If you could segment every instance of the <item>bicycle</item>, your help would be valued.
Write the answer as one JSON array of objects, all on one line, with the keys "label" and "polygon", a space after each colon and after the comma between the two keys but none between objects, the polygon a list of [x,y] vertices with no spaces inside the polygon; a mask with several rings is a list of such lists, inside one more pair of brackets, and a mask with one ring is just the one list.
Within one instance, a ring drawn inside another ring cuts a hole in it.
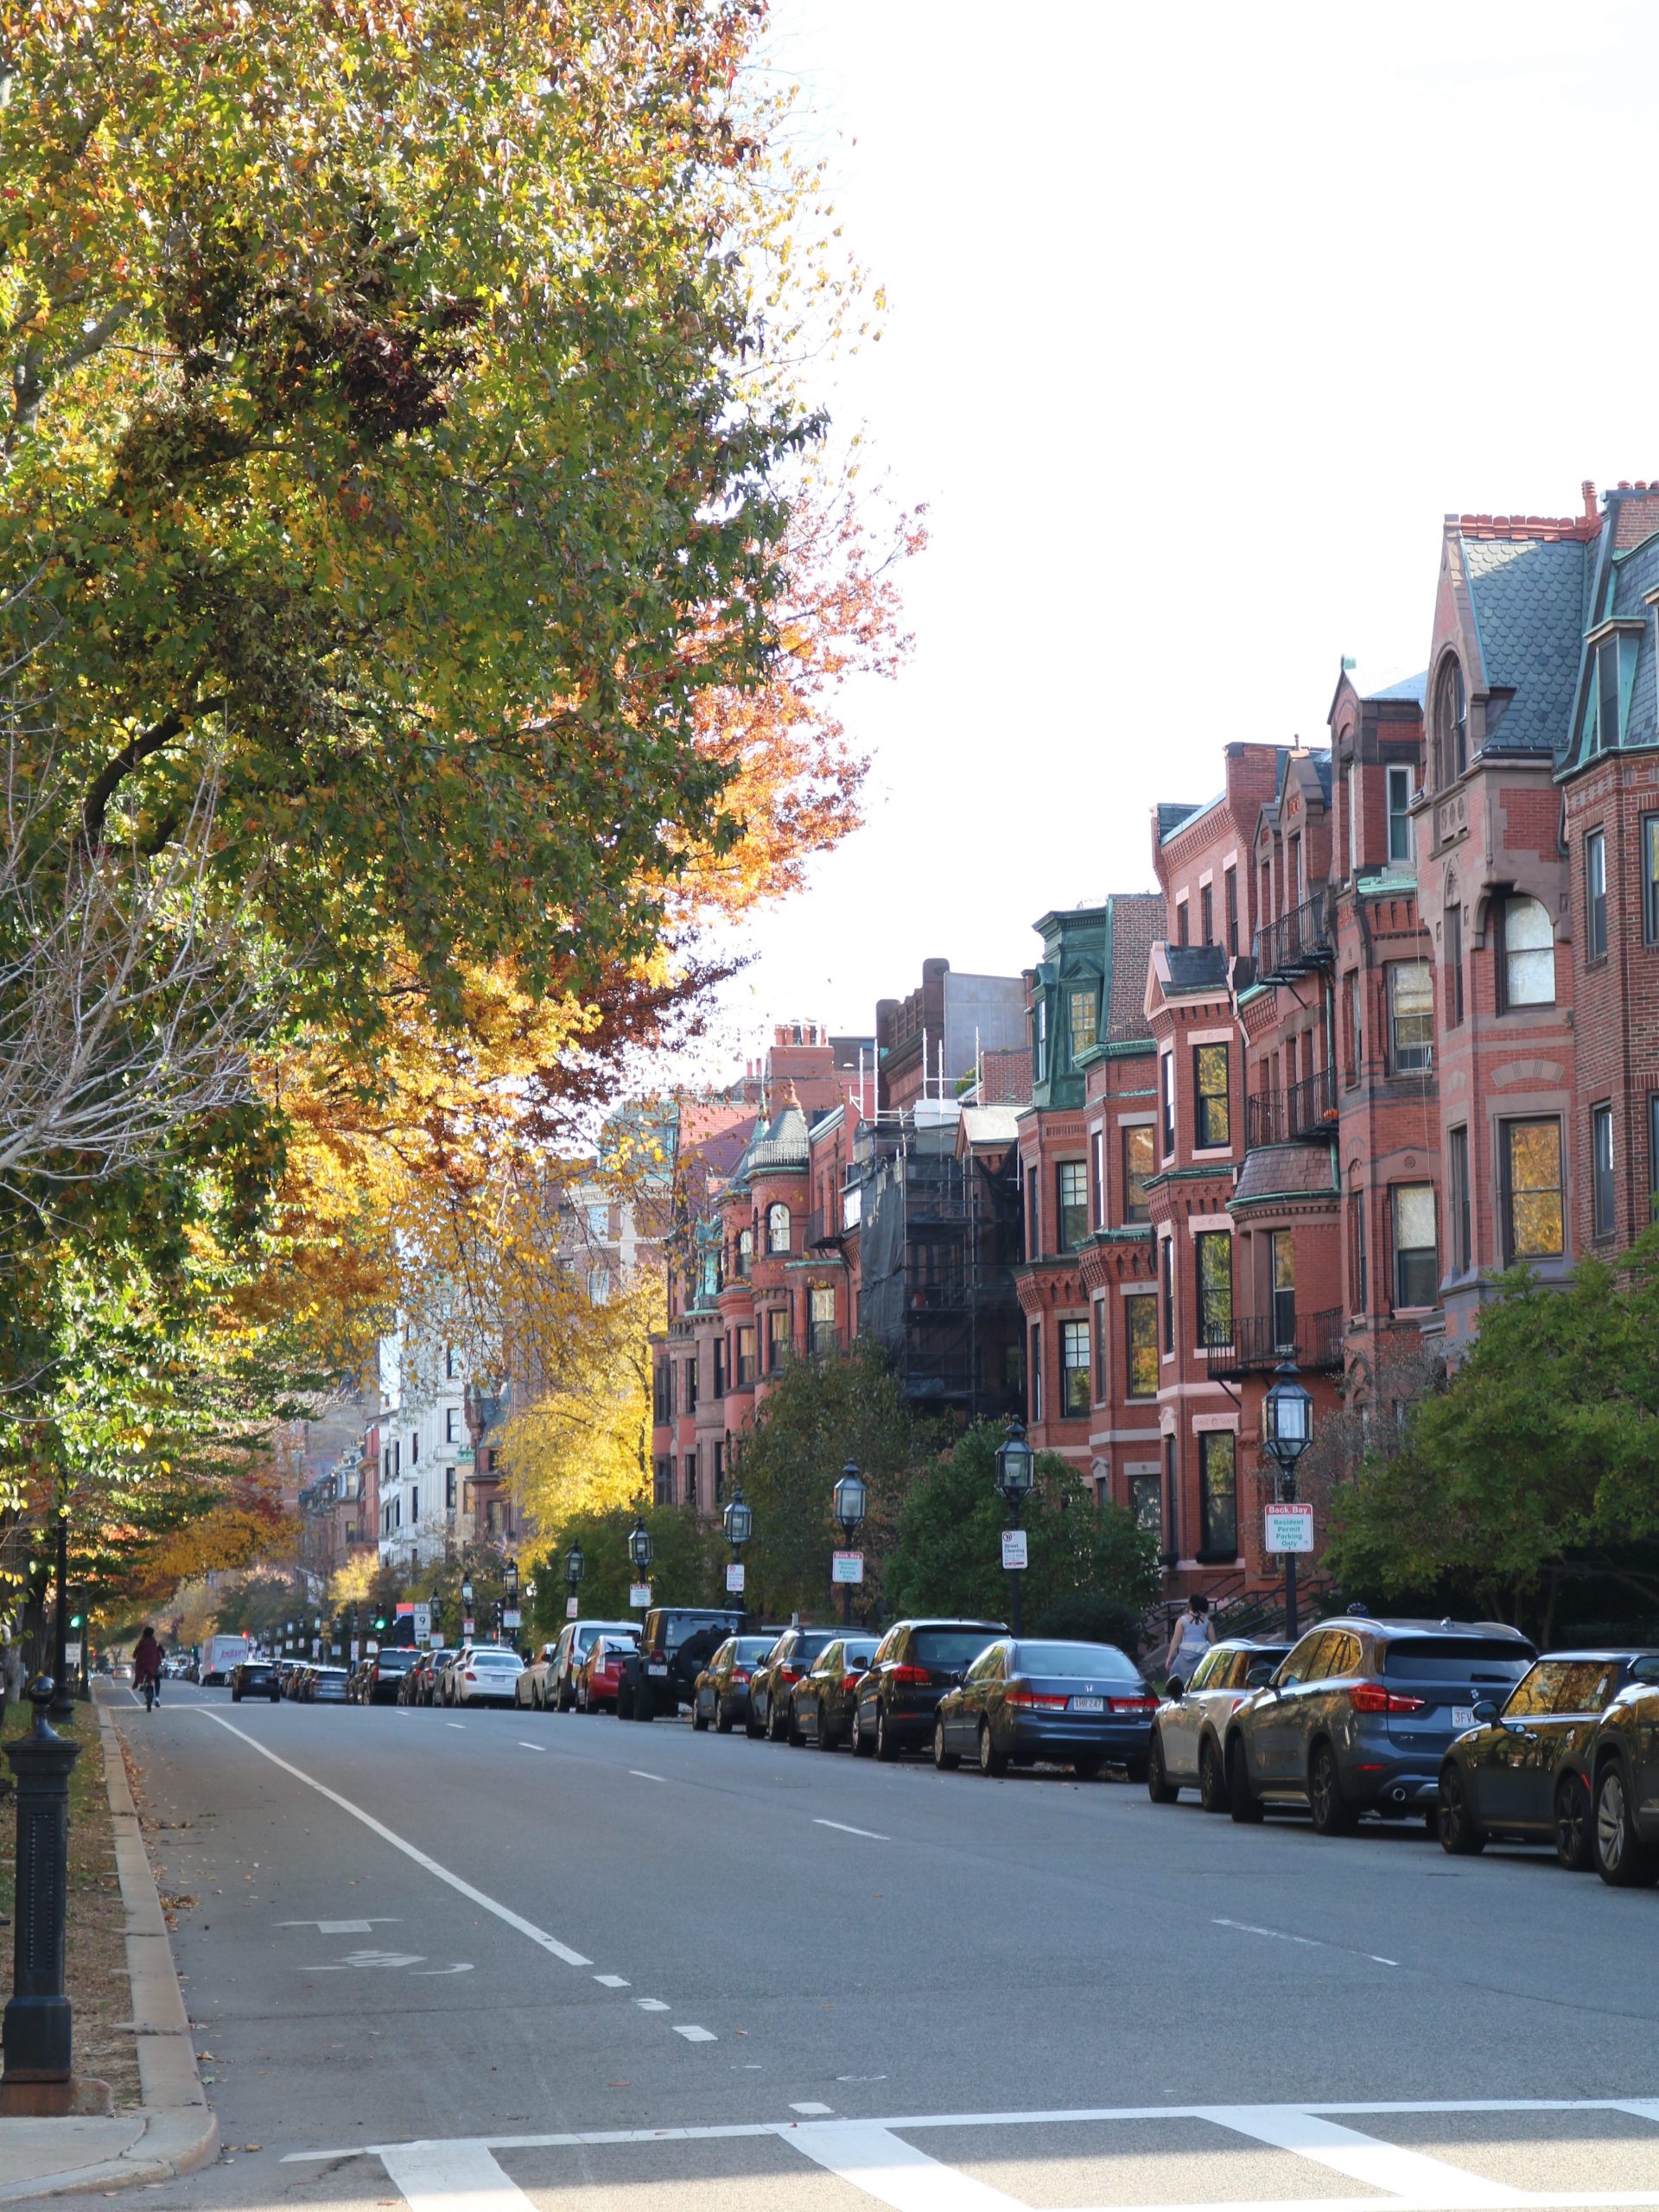
[{"label": "bicycle", "polygon": [[158,1686],[154,1676],[147,1676],[144,1680],[143,1688],[145,1708],[148,1713],[152,1710],[158,1694]]}]

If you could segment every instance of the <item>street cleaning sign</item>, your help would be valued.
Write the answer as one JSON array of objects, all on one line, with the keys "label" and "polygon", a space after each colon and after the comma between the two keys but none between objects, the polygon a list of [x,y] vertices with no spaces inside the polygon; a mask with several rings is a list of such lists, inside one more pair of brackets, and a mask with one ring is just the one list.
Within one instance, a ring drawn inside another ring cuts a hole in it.
[{"label": "street cleaning sign", "polygon": [[862,1585],[864,1561],[862,1552],[839,1550],[832,1553],[832,1585]]},{"label": "street cleaning sign", "polygon": [[1313,1522],[1312,1504],[1298,1503],[1281,1503],[1265,1505],[1264,1548],[1268,1554],[1311,1554],[1313,1549]]},{"label": "street cleaning sign", "polygon": [[1004,1568],[1011,1571],[1026,1569],[1028,1564],[1027,1532],[1022,1529],[1011,1529],[1001,1531],[1001,1562]]}]

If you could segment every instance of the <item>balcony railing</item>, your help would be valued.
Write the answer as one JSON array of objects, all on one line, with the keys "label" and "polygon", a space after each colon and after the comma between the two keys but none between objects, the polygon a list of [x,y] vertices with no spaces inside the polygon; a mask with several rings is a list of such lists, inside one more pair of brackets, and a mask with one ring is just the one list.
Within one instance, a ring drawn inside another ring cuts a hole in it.
[{"label": "balcony railing", "polygon": [[1334,958],[1334,946],[1325,912],[1326,900],[1321,893],[1255,932],[1254,950],[1257,982],[1267,983],[1285,981]]},{"label": "balcony railing", "polygon": [[1209,1375],[1212,1381],[1273,1369],[1287,1357],[1304,1370],[1339,1370],[1343,1363],[1343,1325],[1341,1308],[1295,1315],[1294,1336],[1287,1342],[1286,1333],[1271,1315],[1235,1316],[1233,1326],[1224,1342],[1219,1337],[1207,1338],[1205,1346]]},{"label": "balcony railing", "polygon": [[1283,1090],[1263,1090],[1246,1097],[1246,1148],[1322,1138],[1332,1133],[1338,1119],[1338,1093],[1335,1070],[1325,1069]]}]

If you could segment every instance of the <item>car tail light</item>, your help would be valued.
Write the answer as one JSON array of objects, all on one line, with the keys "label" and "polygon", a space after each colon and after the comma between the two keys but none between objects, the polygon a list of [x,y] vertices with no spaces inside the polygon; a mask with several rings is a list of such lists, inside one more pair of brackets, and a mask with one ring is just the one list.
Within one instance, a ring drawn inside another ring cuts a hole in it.
[{"label": "car tail light", "polygon": [[1366,1713],[1404,1713],[1422,1711],[1426,1703],[1423,1699],[1390,1692],[1378,1684],[1359,1684],[1350,1688],[1347,1694],[1352,1710]]},{"label": "car tail light", "polygon": [[1008,1706],[1022,1710],[1044,1711],[1065,1711],[1069,1701],[1067,1696],[1038,1693],[1022,1686],[1007,1689],[1005,1701]]},{"label": "car tail light", "polygon": [[1115,1698],[1108,1700],[1109,1710],[1115,1713],[1151,1713],[1156,1711],[1157,1700],[1154,1697],[1143,1696],[1119,1699]]},{"label": "car tail light", "polygon": [[734,1670],[731,1679],[734,1684],[741,1684],[748,1682],[750,1679],[750,1674],[748,1670],[741,1669],[737,1669]]},{"label": "car tail light", "polygon": [[842,1679],[843,1690],[851,1690],[855,1688],[863,1676],[858,1671],[843,1675]]},{"label": "car tail light", "polygon": [[784,1683],[794,1683],[801,1679],[800,1670],[788,1662],[782,1662],[776,1670],[778,1679]]},{"label": "car tail light", "polygon": [[925,1688],[929,1686],[931,1679],[929,1670],[923,1667],[903,1664],[892,1667],[889,1670],[889,1681],[896,1686]]},{"label": "car tail light", "polygon": [[468,1681],[474,1681],[478,1679],[474,1670],[467,1670],[463,1678]]}]

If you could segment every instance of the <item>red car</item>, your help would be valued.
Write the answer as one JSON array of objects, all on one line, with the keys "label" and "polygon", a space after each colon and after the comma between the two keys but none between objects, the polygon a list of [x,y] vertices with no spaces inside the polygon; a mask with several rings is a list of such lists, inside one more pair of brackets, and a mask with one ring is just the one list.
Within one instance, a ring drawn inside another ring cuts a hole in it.
[{"label": "red car", "polygon": [[624,1658],[638,1652],[637,1638],[603,1635],[596,1638],[577,1675],[576,1700],[578,1711],[589,1712],[606,1708],[616,1712]]}]

